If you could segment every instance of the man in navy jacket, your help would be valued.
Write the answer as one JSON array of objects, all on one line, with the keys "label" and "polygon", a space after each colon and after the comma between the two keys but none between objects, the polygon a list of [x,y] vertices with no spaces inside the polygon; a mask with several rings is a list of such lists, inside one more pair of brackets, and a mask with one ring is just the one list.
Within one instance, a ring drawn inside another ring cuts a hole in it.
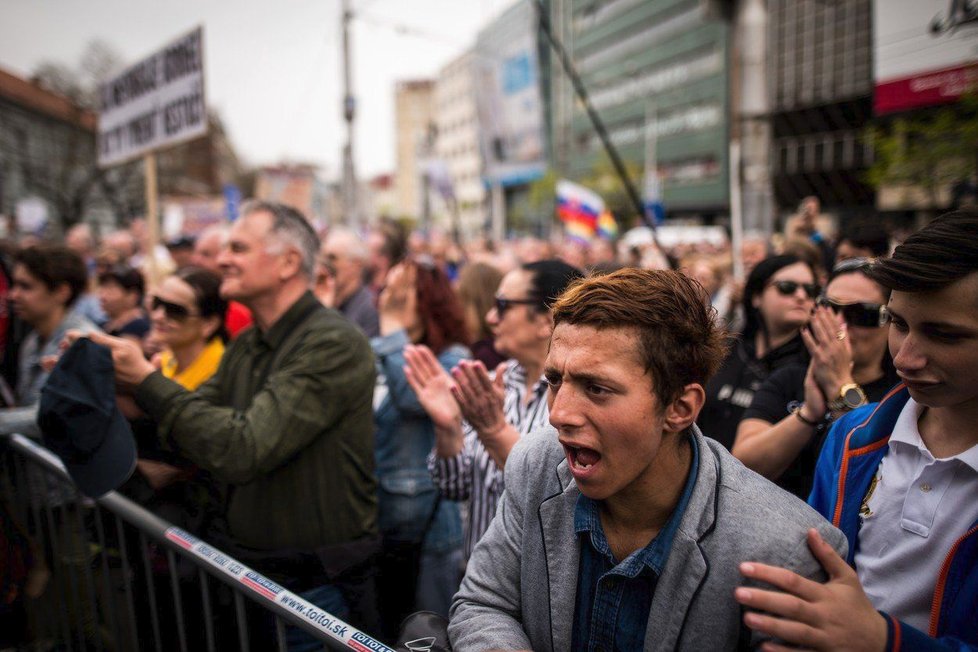
[{"label": "man in navy jacket", "polygon": [[846,561],[827,549],[813,534],[808,541],[831,578],[825,586],[812,583],[784,569],[751,563],[741,569],[746,576],[784,589],[785,593],[738,588],[736,598],[748,608],[744,622],[755,630],[810,649],[893,650],[978,650],[978,477],[978,211],[964,210],[940,216],[897,248],[892,258],[877,263],[872,276],[892,292],[888,307],[890,320],[889,347],[902,383],[889,392],[880,403],[859,408],[836,422],[823,448],[809,502],[845,534],[850,544]]}]

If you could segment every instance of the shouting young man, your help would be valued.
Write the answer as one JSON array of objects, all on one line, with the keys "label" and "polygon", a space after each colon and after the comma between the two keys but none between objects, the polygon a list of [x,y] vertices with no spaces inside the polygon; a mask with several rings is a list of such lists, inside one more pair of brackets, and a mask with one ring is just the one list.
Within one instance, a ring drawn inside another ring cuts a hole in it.
[{"label": "shouting young man", "polygon": [[512,452],[506,466],[506,490],[493,523],[474,552],[453,607],[449,631],[455,649],[612,650],[734,649],[754,644],[732,594],[741,581],[739,563],[749,559],[787,566],[806,578],[823,579],[819,564],[804,541],[813,527],[837,550],[845,552],[844,538],[811,508],[742,466],[717,443],[704,437],[694,424],[704,400],[703,387],[724,356],[723,338],[701,287],[678,272],[628,269],[582,281],[568,289],[552,308],[555,326],[544,373],[548,381],[551,428],[523,439]]}]

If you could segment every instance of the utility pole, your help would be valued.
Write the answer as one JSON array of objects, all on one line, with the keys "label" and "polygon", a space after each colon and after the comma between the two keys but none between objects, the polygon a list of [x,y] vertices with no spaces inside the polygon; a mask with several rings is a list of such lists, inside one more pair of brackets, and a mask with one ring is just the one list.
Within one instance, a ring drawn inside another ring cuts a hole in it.
[{"label": "utility pole", "polygon": [[354,133],[355,99],[353,95],[351,78],[350,35],[350,25],[353,15],[350,5],[350,0],[342,0],[341,8],[343,80],[344,84],[343,113],[346,124],[346,141],[343,150],[342,205],[344,219],[349,227],[356,228],[360,227],[360,218],[357,202],[357,185],[354,161]]},{"label": "utility pole", "polygon": [[[766,0],[737,0],[733,10],[732,36],[731,107],[731,144],[737,144],[740,165],[730,160],[730,169],[735,183],[740,187],[738,207],[732,206],[735,198],[731,195],[731,220],[740,217],[743,221],[742,226],[732,226],[732,230],[740,228],[754,230],[770,235],[774,227],[774,202],[771,175],[771,156],[772,130],[769,118],[770,109],[767,88],[767,36],[768,14]],[[734,255],[738,265],[739,250],[735,249]]]}]

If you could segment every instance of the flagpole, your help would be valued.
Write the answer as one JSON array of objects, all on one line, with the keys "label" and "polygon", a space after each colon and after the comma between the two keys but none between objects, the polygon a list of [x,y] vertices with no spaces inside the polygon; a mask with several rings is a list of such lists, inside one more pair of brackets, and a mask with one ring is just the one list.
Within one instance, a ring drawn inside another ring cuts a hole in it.
[{"label": "flagpole", "polygon": [[[640,196],[632,181],[616,148],[612,142],[602,121],[592,104],[588,94],[566,50],[553,32],[547,11],[542,0],[536,0],[535,4],[539,19],[539,26],[543,30],[569,78],[572,84],[620,179],[629,197],[641,218],[645,217],[643,204]],[[655,224],[649,224],[650,228],[655,232]]]},{"label": "flagpole", "polygon": [[658,174],[657,153],[657,103],[653,100],[648,100],[646,107],[645,132],[644,191],[645,195],[645,207],[647,221],[657,224],[658,215],[656,209],[661,207],[661,181]]}]

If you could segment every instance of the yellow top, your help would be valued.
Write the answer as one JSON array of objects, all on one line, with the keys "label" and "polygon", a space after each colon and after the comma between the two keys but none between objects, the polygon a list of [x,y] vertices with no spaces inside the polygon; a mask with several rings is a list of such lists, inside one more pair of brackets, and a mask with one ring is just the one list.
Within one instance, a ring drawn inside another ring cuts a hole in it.
[{"label": "yellow top", "polygon": [[161,372],[165,377],[173,380],[188,390],[192,391],[196,389],[213,375],[217,370],[225,349],[224,345],[219,337],[214,337],[195,360],[182,372],[177,373],[177,363],[171,352],[167,350],[161,353]]}]

